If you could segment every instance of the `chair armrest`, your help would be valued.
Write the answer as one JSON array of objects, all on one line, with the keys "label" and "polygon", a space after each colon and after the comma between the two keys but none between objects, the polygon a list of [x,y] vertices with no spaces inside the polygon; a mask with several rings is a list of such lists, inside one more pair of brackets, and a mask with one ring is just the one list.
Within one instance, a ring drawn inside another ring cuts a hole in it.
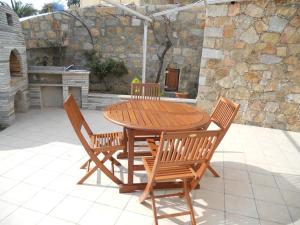
[{"label": "chair armrest", "polygon": [[156,144],[154,139],[148,139],[146,140],[150,149],[152,156],[156,156],[158,150],[158,146]]}]

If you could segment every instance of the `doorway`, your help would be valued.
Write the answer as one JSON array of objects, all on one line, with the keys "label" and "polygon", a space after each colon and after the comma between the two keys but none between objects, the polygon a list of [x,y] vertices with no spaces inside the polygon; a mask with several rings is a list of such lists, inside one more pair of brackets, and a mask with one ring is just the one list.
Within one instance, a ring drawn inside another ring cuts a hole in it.
[{"label": "doorway", "polygon": [[166,69],[165,84],[165,91],[177,92],[178,90],[179,83],[179,79],[180,69],[168,68]]}]

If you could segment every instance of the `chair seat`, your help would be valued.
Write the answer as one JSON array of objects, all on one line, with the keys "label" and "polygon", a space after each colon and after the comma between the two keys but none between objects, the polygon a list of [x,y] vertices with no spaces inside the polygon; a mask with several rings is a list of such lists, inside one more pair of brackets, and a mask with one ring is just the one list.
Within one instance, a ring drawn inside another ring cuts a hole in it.
[{"label": "chair seat", "polygon": [[90,136],[91,144],[92,148],[116,148],[120,149],[120,146],[123,146],[123,133],[121,132],[116,132],[112,133],[108,133],[96,134]]},{"label": "chair seat", "polygon": [[[178,179],[185,179],[194,178],[196,174],[195,173],[194,168],[193,170],[192,165],[185,165],[169,166],[165,165],[167,166],[160,166],[156,172],[155,181],[162,181]],[[144,165],[148,175],[148,176],[153,173],[152,172],[154,165],[155,157],[143,157],[143,159]]]}]

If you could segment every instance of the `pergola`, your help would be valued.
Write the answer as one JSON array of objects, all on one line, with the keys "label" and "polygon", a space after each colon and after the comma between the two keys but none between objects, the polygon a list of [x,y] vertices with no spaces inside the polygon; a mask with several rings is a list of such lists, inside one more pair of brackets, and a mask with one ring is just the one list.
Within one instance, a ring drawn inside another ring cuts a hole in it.
[{"label": "pergola", "polygon": [[120,3],[113,0],[103,0],[106,2],[133,15],[143,20],[144,20],[144,25],[143,46],[143,52],[142,73],[142,83],[146,83],[146,67],[147,47],[148,25],[149,21],[151,23],[157,17],[163,16],[166,15],[166,16],[171,15],[180,11],[187,10],[192,8],[196,6],[205,6],[211,4],[215,4],[227,2],[232,2],[232,0],[200,0],[194,3],[182,6],[177,6],[176,4],[175,8],[168,9],[160,12],[154,13],[152,15],[148,16],[142,14]]}]

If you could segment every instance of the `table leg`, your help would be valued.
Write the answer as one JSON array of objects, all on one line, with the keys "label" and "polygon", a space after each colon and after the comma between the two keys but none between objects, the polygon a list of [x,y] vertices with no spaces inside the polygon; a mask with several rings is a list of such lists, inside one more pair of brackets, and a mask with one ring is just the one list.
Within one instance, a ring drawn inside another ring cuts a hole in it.
[{"label": "table leg", "polygon": [[133,178],[134,156],[134,133],[132,129],[127,129],[128,147],[127,152],[128,150],[128,182],[126,182],[130,185],[133,184]]},{"label": "table leg", "polygon": [[123,127],[123,135],[124,135],[123,139],[124,143],[124,147],[123,151],[117,154],[117,159],[127,159],[128,157],[128,139],[127,128],[125,127]]}]

